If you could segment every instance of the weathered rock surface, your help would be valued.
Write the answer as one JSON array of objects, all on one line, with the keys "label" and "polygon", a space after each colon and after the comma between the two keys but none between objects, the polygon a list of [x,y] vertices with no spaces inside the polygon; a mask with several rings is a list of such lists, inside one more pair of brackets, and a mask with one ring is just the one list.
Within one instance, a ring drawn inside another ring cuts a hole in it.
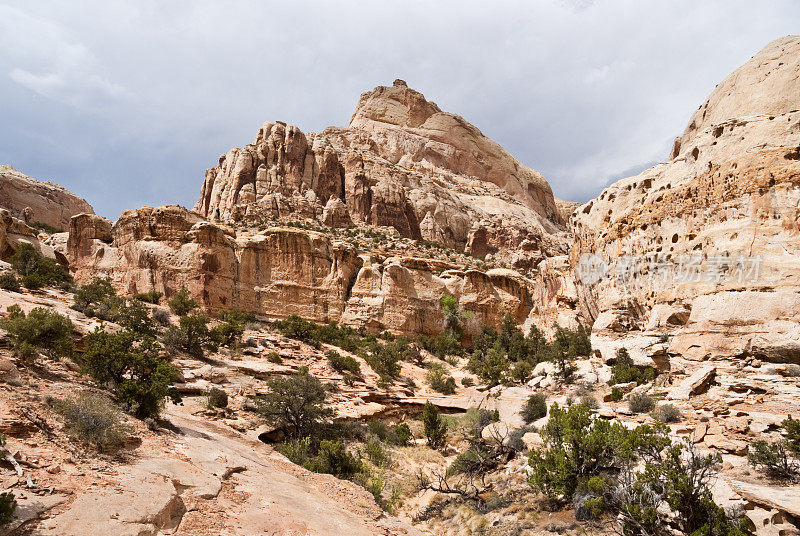
[{"label": "weathered rock surface", "polygon": [[321,133],[304,134],[298,128],[281,122],[265,123],[252,144],[221,155],[218,167],[208,170],[195,211],[214,221],[259,224],[278,217],[313,218],[339,228],[351,221],[378,227],[393,227],[403,237],[427,240],[468,252],[481,259],[502,250],[518,250],[517,268],[531,268],[545,256],[566,252],[563,218],[544,177],[523,165],[461,117],[440,111],[436,105],[398,79],[392,87],[380,87],[363,94],[347,128],[328,127]]},{"label": "weathered rock surface", "polygon": [[[800,361],[797,329],[800,313],[796,297],[800,288],[800,267],[797,236],[800,231],[800,92],[797,84],[800,67],[800,37],[794,36],[775,40],[722,82],[693,116],[667,163],[659,164],[637,176],[618,181],[574,213],[570,221],[576,237],[570,258],[578,272],[580,304],[585,315],[599,321],[607,311],[630,310],[629,325],[621,333],[646,327],[671,335],[669,353],[699,359],[750,355],[770,361]],[[659,307],[671,307],[677,315],[655,320],[665,312]]]},{"label": "weathered rock surface", "polygon": [[14,217],[26,223],[39,222],[63,230],[67,229],[71,216],[82,213],[94,213],[91,205],[59,185],[48,182],[43,182],[29,177],[17,171],[9,165],[0,165],[0,206],[9,210]]}]

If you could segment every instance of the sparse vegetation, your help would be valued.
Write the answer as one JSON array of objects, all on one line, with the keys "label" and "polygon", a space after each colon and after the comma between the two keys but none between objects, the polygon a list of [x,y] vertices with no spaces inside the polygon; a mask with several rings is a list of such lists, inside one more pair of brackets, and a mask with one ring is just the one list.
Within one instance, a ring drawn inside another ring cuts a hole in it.
[{"label": "sparse vegetation", "polygon": [[652,411],[651,416],[656,420],[663,423],[674,423],[679,421],[681,417],[681,414],[678,408],[672,404],[660,404]]},{"label": "sparse vegetation", "polygon": [[116,407],[104,396],[82,391],[76,397],[53,401],[53,409],[64,418],[66,434],[78,442],[89,444],[101,452],[107,452],[116,450],[123,446],[127,438],[132,432],[132,427],[121,424],[121,416]]},{"label": "sparse vegetation", "polygon": [[67,269],[54,260],[43,256],[31,245],[27,243],[21,243],[14,254],[10,257],[9,261],[13,269],[21,276],[22,285],[31,290],[35,290],[45,286],[55,286],[68,287],[72,282],[72,278]]},{"label": "sparse vegetation", "polygon": [[786,434],[785,439],[771,443],[764,440],[757,440],[750,443],[748,451],[748,462],[754,468],[760,468],[774,478],[787,480],[795,482],[800,480],[800,445],[800,421],[790,416],[780,424]]},{"label": "sparse vegetation", "polygon": [[198,303],[191,295],[186,287],[182,287],[173,297],[168,300],[168,304],[173,313],[179,316],[183,316],[188,314],[198,308]]},{"label": "sparse vegetation", "polygon": [[528,397],[521,411],[521,415],[524,422],[528,424],[546,416],[547,412],[547,407],[546,402],[547,398],[544,393],[534,393]]},{"label": "sparse vegetation", "polygon": [[256,398],[257,411],[273,426],[282,428],[289,437],[297,439],[313,435],[316,427],[326,421],[332,414],[332,409],[325,407],[326,391],[321,381],[303,370],[300,374],[287,377],[273,377],[267,383],[269,392]]},{"label": "sparse vegetation", "polygon": [[343,356],[337,352],[332,350],[330,350],[325,353],[329,365],[336,371],[341,373],[346,372],[355,375],[360,375],[360,365],[358,361],[351,356]]},{"label": "sparse vegetation", "polygon": [[143,293],[139,293],[134,296],[134,299],[147,303],[158,305],[163,294],[163,293],[153,290]]},{"label": "sparse vegetation", "polygon": [[36,355],[37,351],[42,353],[50,359],[55,359],[72,356],[74,348],[72,337],[74,327],[70,319],[48,308],[38,307],[33,309],[26,315],[18,305],[8,306],[9,317],[0,322],[0,327],[6,330],[15,353],[24,360],[31,361]]},{"label": "sparse vegetation", "polygon": [[[6,492],[0,493],[0,526],[6,525],[12,520],[17,507],[17,503],[15,497],[12,492],[8,491]],[[0,454],[5,455],[6,436],[0,432]]]},{"label": "sparse vegetation", "polygon": [[228,405],[228,395],[226,391],[217,387],[212,387],[209,391],[207,397],[207,406],[210,408],[226,408]]},{"label": "sparse vegetation", "polygon": [[632,382],[636,382],[638,386],[652,381],[656,378],[656,371],[653,367],[647,366],[636,366],[627,349],[623,347],[617,350],[615,363],[612,367],[612,376],[608,383],[612,385]]},{"label": "sparse vegetation", "polygon": [[426,380],[429,385],[433,390],[446,395],[454,394],[456,390],[456,383],[453,377],[447,373],[443,365],[439,363],[433,363],[429,368],[427,373]]},{"label": "sparse vegetation", "polygon": [[434,449],[439,449],[443,447],[445,442],[447,428],[446,424],[440,415],[437,407],[428,401],[425,405],[421,417],[424,427],[424,431],[428,445]]},{"label": "sparse vegetation", "polygon": [[653,410],[655,406],[655,401],[648,393],[639,392],[630,394],[628,401],[629,410],[635,413],[647,413]]},{"label": "sparse vegetation", "polygon": [[11,272],[7,271],[0,274],[0,289],[13,292],[20,292],[21,286],[19,279]]}]

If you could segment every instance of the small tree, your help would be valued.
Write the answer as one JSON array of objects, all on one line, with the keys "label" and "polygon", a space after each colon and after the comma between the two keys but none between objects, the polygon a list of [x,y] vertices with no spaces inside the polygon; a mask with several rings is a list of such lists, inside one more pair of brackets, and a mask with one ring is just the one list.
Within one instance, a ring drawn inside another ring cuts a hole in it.
[{"label": "small tree", "polygon": [[168,302],[168,304],[173,313],[179,316],[183,316],[188,314],[198,308],[198,303],[191,295],[186,287],[182,287]]},{"label": "small tree", "polygon": [[173,326],[168,329],[164,338],[168,350],[173,351],[177,350],[185,352],[197,358],[203,358],[206,347],[212,346],[208,326],[209,318],[204,315],[198,314],[189,314],[191,315],[182,316],[179,321],[179,326]]},{"label": "small tree", "polygon": [[433,390],[441,393],[447,395],[455,393],[456,385],[454,378],[447,373],[442,364],[438,363],[434,363],[430,366],[426,377],[426,381]]},{"label": "small tree", "polygon": [[31,360],[35,355],[37,349],[42,351],[46,356],[52,359],[72,356],[74,345],[71,337],[74,327],[70,319],[47,308],[39,307],[33,309],[27,316],[18,305],[8,306],[9,318],[0,321],[0,325],[8,332],[13,348],[24,359]]},{"label": "small tree", "polygon": [[44,257],[29,243],[21,243],[14,254],[10,257],[9,261],[13,268],[22,278],[23,285],[30,289],[34,290],[43,286],[58,285],[68,285],[72,283],[72,278],[66,268],[59,264],[56,260]]},{"label": "small tree", "polygon": [[257,411],[264,416],[270,425],[283,428],[287,435],[296,438],[300,438],[312,435],[317,431],[318,425],[331,417],[333,413],[331,409],[325,407],[326,391],[324,386],[320,381],[305,370],[300,374],[287,377],[276,377],[269,380],[267,384],[269,392],[256,398]]},{"label": "small tree", "polygon": [[428,445],[434,449],[439,449],[443,447],[445,443],[447,426],[444,420],[440,415],[438,408],[429,401],[427,401],[421,416]]},{"label": "small tree", "polygon": [[544,393],[536,393],[529,396],[521,411],[521,415],[525,423],[528,424],[541,418],[545,417],[547,413],[546,396]]},{"label": "small tree", "polygon": [[[16,500],[12,492],[4,492],[0,494],[0,526],[8,524],[12,519],[17,506]],[[4,434],[0,433],[0,454],[5,455],[5,448],[6,437]]]}]

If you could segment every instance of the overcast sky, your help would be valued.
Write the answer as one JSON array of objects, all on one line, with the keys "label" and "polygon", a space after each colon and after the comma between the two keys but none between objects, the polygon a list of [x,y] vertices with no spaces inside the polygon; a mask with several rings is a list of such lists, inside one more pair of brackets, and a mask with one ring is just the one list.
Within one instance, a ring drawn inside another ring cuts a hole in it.
[{"label": "overcast sky", "polygon": [[245,1],[0,1],[0,160],[31,176],[60,183],[91,202],[99,214],[115,219],[124,208],[177,203],[192,207],[198,196],[204,173],[229,148],[250,143],[264,120],[283,120],[309,132],[347,124],[360,93],[400,78],[445,110],[462,115],[524,163],[543,173],[561,199],[585,201],[597,195],[605,185],[665,159],[674,136],[681,134],[692,112],[725,76],[775,38],[800,31],[800,1],[758,1],[529,0],[519,1]]}]

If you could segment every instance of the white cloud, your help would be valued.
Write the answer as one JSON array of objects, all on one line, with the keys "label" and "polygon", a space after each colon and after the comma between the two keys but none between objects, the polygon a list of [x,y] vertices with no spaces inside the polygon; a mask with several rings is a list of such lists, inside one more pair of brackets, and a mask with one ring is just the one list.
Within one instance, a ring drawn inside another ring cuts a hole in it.
[{"label": "white cloud", "polygon": [[[97,72],[97,58],[87,46],[70,38],[67,31],[56,23],[32,16],[20,10],[0,5],[0,44],[3,50],[10,51],[10,64],[25,65],[13,67],[7,74],[13,81],[40,95],[75,107],[84,108],[96,106],[106,100],[132,96],[127,89],[106,79]],[[36,65],[32,69],[28,65]]]}]

